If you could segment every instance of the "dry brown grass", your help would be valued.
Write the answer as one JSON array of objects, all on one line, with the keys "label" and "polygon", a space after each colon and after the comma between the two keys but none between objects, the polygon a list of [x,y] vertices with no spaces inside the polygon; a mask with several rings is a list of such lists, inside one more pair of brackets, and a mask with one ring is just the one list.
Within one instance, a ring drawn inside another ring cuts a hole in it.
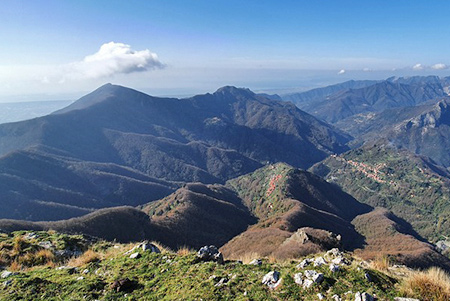
[{"label": "dry brown grass", "polygon": [[86,251],[80,256],[71,258],[67,263],[68,266],[78,267],[82,266],[91,262],[95,262],[101,260],[101,255],[98,253],[90,249]]},{"label": "dry brown grass", "polygon": [[8,269],[8,270],[13,271],[19,271],[23,269],[23,267],[18,261],[15,261],[11,262],[11,263]]},{"label": "dry brown grass", "polygon": [[53,261],[55,258],[55,256],[50,250],[44,249],[36,252],[34,256],[35,258],[35,264],[46,264]]},{"label": "dry brown grass", "polygon": [[161,252],[162,253],[174,253],[174,251],[168,247],[159,242],[155,241],[154,241],[150,242],[150,243],[156,246]]},{"label": "dry brown grass", "polygon": [[181,256],[185,256],[190,254],[195,253],[195,250],[192,249],[186,246],[182,246],[184,247],[180,247],[177,251],[177,254]]},{"label": "dry brown grass", "polygon": [[391,261],[389,257],[390,256],[385,255],[383,256],[378,256],[373,260],[370,262],[370,266],[375,269],[382,271],[387,271],[391,265]]},{"label": "dry brown grass", "polygon": [[256,259],[260,259],[262,258],[259,253],[253,252],[247,252],[249,253],[245,253],[238,256],[233,256],[232,254],[229,258],[229,259],[238,260],[242,261],[244,264],[248,264],[249,263],[253,260]]},{"label": "dry brown grass", "polygon": [[425,301],[430,300],[442,301],[446,301],[450,300],[450,277],[447,273],[442,270],[438,268],[433,267],[423,272],[419,272],[413,273],[402,282],[399,288],[400,292],[406,296],[414,298],[418,298]]},{"label": "dry brown grass", "polygon": [[42,249],[35,252],[27,252],[16,258],[19,264],[20,264],[25,267],[29,267],[39,265],[44,265],[51,261],[55,260],[55,256],[50,250],[44,249]]},{"label": "dry brown grass", "polygon": [[137,243],[129,243],[127,244],[120,244],[114,245],[114,246],[107,249],[104,254],[102,254],[104,259],[108,259],[115,258],[122,256],[123,256],[124,253],[130,250],[137,245],[135,244]]},{"label": "dry brown grass", "polygon": [[13,243],[12,256],[16,256],[20,254],[23,250],[25,245],[26,245],[26,241],[20,236],[16,236],[13,241]]}]

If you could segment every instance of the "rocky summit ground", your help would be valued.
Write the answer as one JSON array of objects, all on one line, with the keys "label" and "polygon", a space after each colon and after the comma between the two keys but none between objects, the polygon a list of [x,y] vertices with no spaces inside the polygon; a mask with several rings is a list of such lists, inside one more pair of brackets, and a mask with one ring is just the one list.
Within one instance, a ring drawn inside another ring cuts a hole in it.
[{"label": "rocky summit ground", "polygon": [[[252,258],[250,253],[240,261],[223,259],[217,248],[207,247],[198,252],[184,248],[175,252],[164,248],[156,243],[145,242],[129,244],[108,242],[85,236],[60,234],[54,231],[42,232],[19,231],[0,234],[0,263],[3,267],[1,273],[0,300],[175,300],[379,300],[405,300],[398,297],[415,297],[424,300],[448,300],[421,295],[420,291],[408,291],[405,281],[418,272],[402,267],[390,267],[387,262],[369,263],[335,249],[296,260],[277,261],[272,258]],[[444,287],[442,298],[447,298]]]}]

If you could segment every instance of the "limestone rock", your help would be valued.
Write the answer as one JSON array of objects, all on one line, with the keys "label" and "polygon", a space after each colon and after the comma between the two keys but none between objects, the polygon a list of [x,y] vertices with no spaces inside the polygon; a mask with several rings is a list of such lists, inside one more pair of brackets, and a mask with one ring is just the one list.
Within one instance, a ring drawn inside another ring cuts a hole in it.
[{"label": "limestone rock", "polygon": [[224,262],[223,256],[216,246],[210,245],[212,246],[205,246],[201,248],[200,249],[197,253],[198,260],[199,259],[203,261],[214,261],[220,263],[218,264],[223,264]]},{"label": "limestone rock", "polygon": [[128,257],[132,259],[137,259],[141,257],[141,254],[138,252],[136,252],[132,254]]},{"label": "limestone rock", "polygon": [[312,287],[312,286],[314,283],[315,282],[310,279],[305,279],[303,282],[303,288],[308,288]]},{"label": "limestone rock", "polygon": [[161,252],[158,247],[155,246],[155,245],[148,242],[143,242],[137,247],[139,247],[144,251],[149,251],[155,253],[161,253]]},{"label": "limestone rock", "polygon": [[294,276],[294,282],[299,285],[303,285],[303,277],[302,273],[296,273]]},{"label": "limestone rock", "polygon": [[157,247],[153,244],[152,244],[147,241],[145,241],[135,246],[131,249],[128,251],[124,253],[124,255],[128,255],[134,252],[138,249],[142,249],[144,251],[150,251],[156,253],[161,253],[161,252],[158,247]]},{"label": "limestone rock", "polygon": [[349,263],[346,258],[343,257],[343,256],[339,256],[335,258],[330,261],[334,264],[339,265],[349,265]]},{"label": "limestone rock", "polygon": [[330,263],[329,269],[330,267],[330,271],[334,273],[340,270],[340,266],[332,263],[331,265]]},{"label": "limestone rock", "polygon": [[3,271],[1,274],[1,278],[4,279],[14,275],[15,275],[17,274],[9,271]]},{"label": "limestone rock", "polygon": [[3,286],[5,287],[9,286],[12,282],[12,280],[7,280],[3,282]]},{"label": "limestone rock", "polygon": [[262,260],[258,259],[256,259],[252,260],[249,264],[251,265],[255,265],[259,266],[262,265]]},{"label": "limestone rock", "polygon": [[34,239],[39,237],[39,235],[33,232],[29,232],[31,233],[27,233],[26,236],[25,234],[23,238],[27,240],[29,240]]},{"label": "limestone rock", "polygon": [[314,261],[314,266],[317,267],[327,264],[327,263],[323,257],[317,257],[319,258],[315,258]]},{"label": "limestone rock", "polygon": [[306,267],[313,262],[312,261],[311,259],[305,259],[299,263],[296,267],[298,268],[302,268],[302,269]]},{"label": "limestone rock", "polygon": [[342,300],[339,295],[336,294],[331,297],[334,301],[341,301]]},{"label": "limestone rock", "polygon": [[230,279],[225,278],[221,278],[214,286],[216,287],[220,287],[224,285],[228,285],[227,284],[229,280]]},{"label": "limestone rock", "polygon": [[363,293],[357,292],[355,295],[355,301],[372,301],[374,300],[373,296],[372,296],[369,294],[365,292]]},{"label": "limestone rock", "polygon": [[49,241],[41,241],[43,242],[39,242],[38,245],[43,248],[46,249],[53,249],[56,247]]},{"label": "limestone rock", "polygon": [[280,277],[280,273],[277,271],[271,271],[264,276],[262,280],[262,283],[266,285],[271,289],[275,289],[276,288],[280,285],[282,280]]},{"label": "limestone rock", "polygon": [[306,270],[304,273],[304,274],[306,278],[303,282],[303,287],[308,288],[312,286],[314,284],[318,284],[322,282],[324,278],[324,276],[323,274],[313,270]]}]

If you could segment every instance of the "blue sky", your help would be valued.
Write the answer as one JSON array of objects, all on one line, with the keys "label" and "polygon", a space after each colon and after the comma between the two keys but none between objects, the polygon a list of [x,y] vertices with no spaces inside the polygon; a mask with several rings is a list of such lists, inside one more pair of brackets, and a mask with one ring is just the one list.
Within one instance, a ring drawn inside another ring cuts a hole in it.
[{"label": "blue sky", "polygon": [[223,85],[245,86],[255,90],[284,91],[307,88],[351,79],[382,78],[389,76],[435,74],[443,76],[450,75],[448,68],[450,64],[450,28],[448,20],[449,1],[275,1],[261,0],[255,1],[153,0],[103,1],[36,0],[20,1],[3,0],[0,9],[0,101],[29,98],[38,100],[77,97],[107,82],[111,82],[133,87],[155,95],[185,95],[212,91]]}]

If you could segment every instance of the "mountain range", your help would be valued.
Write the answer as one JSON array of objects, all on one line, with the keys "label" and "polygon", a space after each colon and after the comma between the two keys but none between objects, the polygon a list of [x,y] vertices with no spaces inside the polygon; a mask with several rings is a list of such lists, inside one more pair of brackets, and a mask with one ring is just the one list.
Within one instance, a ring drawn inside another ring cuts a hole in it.
[{"label": "mountain range", "polygon": [[301,109],[321,119],[333,124],[358,114],[380,112],[391,108],[415,106],[430,100],[442,97],[447,96],[449,78],[440,78],[436,76],[430,76],[426,77],[392,78],[382,81],[351,81],[329,87],[315,89],[312,97],[312,91],[295,94],[290,94],[283,97],[285,100],[292,101]]},{"label": "mountain range", "polygon": [[247,89],[225,86],[215,92],[183,99],[154,97],[129,88],[107,84],[66,107],[49,115],[25,121],[0,125],[0,203],[3,209],[0,213],[0,227],[3,231],[52,229],[63,232],[80,233],[125,242],[145,239],[158,241],[174,249],[185,246],[193,248],[215,244],[227,258],[238,259],[250,253],[283,260],[320,252],[336,247],[351,251],[362,258],[371,260],[385,256],[398,263],[414,267],[440,266],[450,271],[450,260],[441,254],[433,244],[449,237],[450,205],[449,138],[450,121],[448,109],[450,78],[426,77],[392,78],[382,81],[352,81],[306,92],[281,96],[257,94]]},{"label": "mountain range", "polygon": [[156,98],[128,88],[107,84],[65,108],[50,115],[21,122],[0,125],[0,196],[4,210],[0,213],[0,217],[33,220],[56,220],[82,215],[95,209],[121,205],[140,205],[167,195],[183,183],[197,181],[205,183],[222,183],[226,180],[254,170],[269,162],[286,162],[297,167],[306,168],[332,154],[348,149],[345,145],[350,137],[286,102],[270,100],[245,89],[224,87],[211,94],[201,95],[186,99]]}]

